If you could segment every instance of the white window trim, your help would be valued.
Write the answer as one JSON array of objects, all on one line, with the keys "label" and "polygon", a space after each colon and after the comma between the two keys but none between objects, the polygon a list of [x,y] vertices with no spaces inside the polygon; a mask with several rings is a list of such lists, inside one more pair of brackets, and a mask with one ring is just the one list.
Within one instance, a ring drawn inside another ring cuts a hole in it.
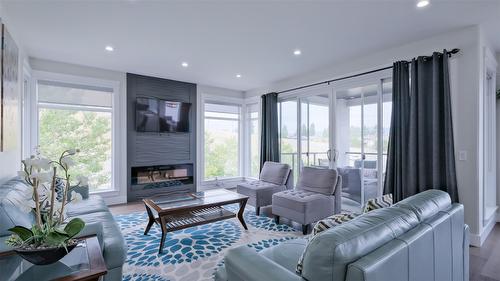
[{"label": "white window trim", "polygon": [[[39,108],[38,103],[38,81],[43,80],[80,85],[90,85],[113,89],[112,102],[112,185],[112,190],[106,191],[93,192],[93,194],[98,194],[104,197],[108,204],[112,204],[121,203],[126,196],[126,151],[126,97],[122,94],[120,90],[122,86],[120,81],[100,79],[82,76],[78,76],[44,71],[35,71],[32,72],[32,92],[28,105],[32,113],[30,117],[31,129],[29,133],[32,145],[38,144],[38,122],[39,118],[38,113]],[[52,105],[56,107],[59,105]]]},{"label": "white window trim", "polygon": [[[244,99],[232,97],[223,97],[216,95],[201,93],[198,97],[197,110],[198,114],[197,119],[198,123],[197,138],[197,181],[198,190],[204,190],[214,188],[230,188],[236,186],[236,184],[244,180],[244,168],[245,156],[244,149],[245,151],[244,138],[245,122],[246,118],[244,113],[245,107]],[[205,132],[204,124],[205,119],[204,115],[205,103],[215,103],[232,105],[236,105],[240,106],[239,130],[238,139],[239,173],[240,175],[236,177],[231,177],[219,178],[217,182],[214,180],[205,180],[205,172],[204,168],[205,158],[204,143],[205,145],[204,130]]]},{"label": "white window trim", "polygon": [[244,99],[244,111],[245,109],[244,116],[245,120],[244,127],[244,159],[243,157],[244,175],[243,173],[245,179],[257,179],[251,176],[251,142],[250,138],[251,133],[250,130],[251,122],[251,118],[249,118],[248,111],[249,106],[257,104],[258,108],[258,120],[257,133],[259,137],[258,142],[258,147],[260,147],[261,121],[260,123],[262,112],[260,98],[259,96]]}]

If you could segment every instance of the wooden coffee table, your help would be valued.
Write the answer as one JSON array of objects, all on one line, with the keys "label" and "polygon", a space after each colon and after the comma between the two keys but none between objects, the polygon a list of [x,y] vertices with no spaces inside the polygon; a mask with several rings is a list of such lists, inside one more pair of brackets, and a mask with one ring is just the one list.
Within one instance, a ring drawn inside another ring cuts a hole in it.
[{"label": "wooden coffee table", "polygon": [[[167,232],[169,232],[218,221],[237,217],[244,228],[248,229],[244,220],[243,215],[244,210],[249,197],[224,189],[215,189],[208,191],[175,195],[158,195],[154,197],[143,199],[149,219],[144,235],[147,235],[153,223],[159,224],[161,228],[162,234],[158,253],[159,252],[161,255]],[[221,206],[239,203],[239,210],[237,215]]]}]

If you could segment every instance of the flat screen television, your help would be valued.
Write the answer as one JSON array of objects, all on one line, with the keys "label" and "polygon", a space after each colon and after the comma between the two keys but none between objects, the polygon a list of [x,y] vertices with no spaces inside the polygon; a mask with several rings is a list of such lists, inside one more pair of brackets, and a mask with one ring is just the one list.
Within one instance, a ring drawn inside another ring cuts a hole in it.
[{"label": "flat screen television", "polygon": [[159,105],[159,126],[160,132],[189,132],[189,113],[191,105],[190,103],[176,102],[170,101],[160,100]]},{"label": "flat screen television", "polygon": [[158,108],[159,110],[158,103],[159,103],[158,99],[145,97],[137,97],[136,100],[136,131],[141,132],[159,132],[159,121]]},{"label": "flat screen television", "polygon": [[163,100],[149,97],[138,97],[136,100],[136,131],[141,132],[189,132],[189,112],[191,107],[191,103],[187,103]]}]

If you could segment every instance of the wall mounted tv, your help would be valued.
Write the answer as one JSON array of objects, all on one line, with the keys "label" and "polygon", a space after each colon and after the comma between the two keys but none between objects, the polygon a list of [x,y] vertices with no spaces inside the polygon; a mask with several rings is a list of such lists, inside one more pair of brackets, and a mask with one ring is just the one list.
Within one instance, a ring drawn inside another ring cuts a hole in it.
[{"label": "wall mounted tv", "polygon": [[172,101],[168,101],[150,97],[136,97],[136,131],[141,132],[189,132],[189,112],[191,107],[191,103],[187,103]]}]

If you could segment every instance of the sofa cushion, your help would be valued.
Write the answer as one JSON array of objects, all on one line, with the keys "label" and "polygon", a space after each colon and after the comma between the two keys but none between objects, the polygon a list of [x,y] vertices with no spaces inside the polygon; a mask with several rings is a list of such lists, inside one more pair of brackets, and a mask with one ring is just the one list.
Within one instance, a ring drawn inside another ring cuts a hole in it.
[{"label": "sofa cushion", "polygon": [[82,219],[86,223],[102,223],[102,234],[104,245],[103,254],[108,270],[116,267],[121,267],[125,261],[126,257],[127,247],[124,239],[121,233],[120,229],[110,212],[106,211],[98,212],[76,215],[76,216]]},{"label": "sofa cushion", "polygon": [[27,184],[23,179],[16,177],[0,185],[0,236],[4,236],[13,234],[7,230],[17,225],[18,225],[30,228],[34,222],[34,214],[28,210],[23,210],[19,206],[21,202],[30,200],[32,187]]},{"label": "sofa cushion", "polygon": [[67,210],[66,214],[70,217],[76,217],[80,215],[85,214],[97,212],[105,212],[109,211],[109,210],[104,200],[101,196],[92,195],[87,199],[76,202],[72,202],[67,205]]},{"label": "sofa cushion", "polygon": [[317,193],[321,193],[327,195],[331,195],[334,193],[337,182],[337,177],[338,175],[337,170],[333,169],[318,168],[310,167],[304,167],[299,178],[299,181],[297,185],[297,189],[305,190]]},{"label": "sofa cushion", "polygon": [[309,280],[344,280],[348,264],[371,252],[381,246],[406,232],[416,226],[419,222],[417,216],[412,211],[400,208],[389,207],[375,210],[358,217],[346,224],[339,225],[316,236],[310,241],[304,253],[302,276]]},{"label": "sofa cushion", "polygon": [[307,244],[307,239],[293,239],[281,243],[276,246],[268,248],[262,251],[261,254],[277,263],[290,271],[295,271],[295,267],[297,266],[297,262],[302,254]]},{"label": "sofa cushion", "polygon": [[264,163],[262,170],[260,174],[259,179],[262,181],[273,183],[279,185],[284,185],[286,182],[288,178],[290,171],[290,166],[287,164],[272,162],[269,161]]}]

